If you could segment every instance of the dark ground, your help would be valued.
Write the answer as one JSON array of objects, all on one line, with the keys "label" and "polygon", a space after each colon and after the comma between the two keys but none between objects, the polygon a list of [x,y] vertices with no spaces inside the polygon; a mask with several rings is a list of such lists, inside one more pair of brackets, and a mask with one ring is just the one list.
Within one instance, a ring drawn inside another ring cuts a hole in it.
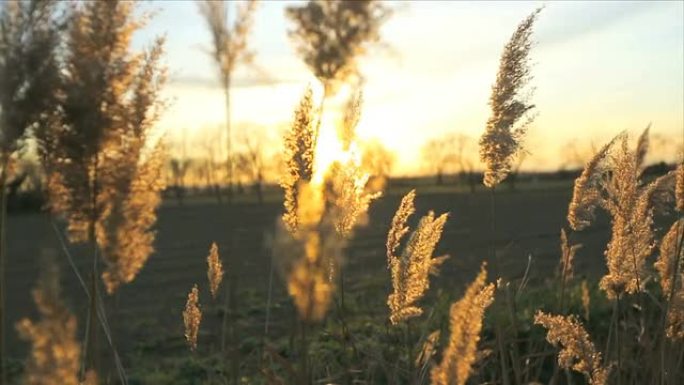
[{"label": "dark ground", "polygon": [[[271,267],[268,240],[282,205],[276,201],[261,205],[245,203],[231,207],[214,203],[187,203],[182,207],[171,201],[160,208],[156,251],[134,282],[121,288],[115,296],[106,299],[110,322],[115,330],[115,341],[127,367],[135,366],[134,356],[142,351],[156,356],[183,349],[182,312],[187,294],[194,283],[199,283],[206,317],[199,343],[211,344],[220,317],[208,294],[206,279],[206,258],[211,241],[217,241],[228,276],[238,290],[238,324],[240,338],[259,338],[263,335]],[[431,290],[460,290],[474,278],[482,260],[488,260],[492,244],[497,248],[499,261],[489,260],[491,279],[500,274],[508,278],[520,278],[524,273],[530,257],[531,284],[551,278],[558,263],[560,229],[564,224],[572,187],[569,182],[545,187],[521,186],[517,192],[506,189],[496,192],[496,238],[490,231],[490,194],[487,190],[470,193],[419,189],[413,223],[430,209],[438,213],[449,212],[450,216],[436,254],[450,254]],[[26,344],[17,339],[13,326],[20,317],[36,315],[30,293],[38,274],[40,256],[47,250],[54,250],[62,268],[63,296],[82,323],[87,310],[87,301],[67,263],[49,219],[44,213],[9,215],[7,240],[7,313],[8,353],[12,359],[21,360],[26,352]],[[388,284],[384,244],[389,223],[404,191],[393,191],[371,205],[369,225],[359,230],[347,253],[345,283],[347,292],[366,301],[365,311],[386,313],[383,306],[387,293],[378,288]],[[583,233],[570,235],[571,243],[584,243],[576,258],[576,275],[600,276],[604,268],[602,253],[608,238],[608,224],[604,220]],[[276,336],[291,325],[292,311],[277,270],[274,274],[272,309],[269,336]],[[70,247],[85,277],[91,258],[83,248]]]}]

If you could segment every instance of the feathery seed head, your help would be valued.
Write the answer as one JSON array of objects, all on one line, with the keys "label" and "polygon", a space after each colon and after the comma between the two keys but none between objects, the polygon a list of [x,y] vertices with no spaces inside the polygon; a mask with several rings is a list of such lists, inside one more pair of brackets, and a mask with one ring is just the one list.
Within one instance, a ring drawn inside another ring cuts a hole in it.
[{"label": "feathery seed head", "polygon": [[415,211],[414,202],[416,193],[415,190],[410,190],[402,199],[400,205],[395,214],[392,220],[386,244],[388,264],[388,268],[391,268],[393,259],[403,237],[408,233],[409,229],[406,223],[408,219]]},{"label": "feathery seed head", "polygon": [[202,316],[202,314],[199,302],[199,291],[197,285],[195,284],[189,293],[183,313],[183,318],[185,329],[185,338],[191,350],[196,350],[197,346],[197,339]]},{"label": "feathery seed head", "polygon": [[610,371],[610,366],[604,366],[601,353],[597,351],[588,334],[582,325],[575,316],[564,316],[558,315],[554,316],[538,311],[534,320],[535,324],[540,324],[548,330],[547,337],[547,341],[555,346],[561,345],[562,347],[558,357],[558,363],[561,368],[571,369],[584,374],[591,385],[606,385]]},{"label": "feathery seed head", "polygon": [[113,1],[83,2],[74,7],[65,41],[64,69],[61,73],[59,121],[37,132],[38,148],[47,173],[50,208],[67,218],[70,240],[74,242],[96,242],[107,267],[102,277],[108,292],[113,292],[119,285],[132,281],[153,251],[155,211],[160,201],[160,192],[164,188],[162,172],[163,150],[161,146],[153,146],[148,139],[164,105],[160,91],[166,80],[166,72],[161,62],[164,40],[158,38],[149,50],[133,53],[130,47],[134,32],[144,26],[145,20],[136,16],[134,2]]},{"label": "feathery seed head", "polygon": [[280,183],[285,193],[284,203],[285,209],[283,220],[288,230],[292,233],[296,232],[298,227],[297,218],[300,185],[310,181],[313,174],[314,150],[314,115],[311,88],[307,88],[296,110],[293,124],[284,139],[286,166],[287,170]]},{"label": "feathery seed head", "polygon": [[394,254],[401,239],[408,229],[405,225],[406,220],[413,211],[413,199],[416,193],[412,190],[403,198],[399,208],[395,214],[388,236],[387,243],[388,266],[391,274],[393,291],[388,297],[387,303],[390,309],[390,320],[393,325],[422,314],[422,310],[416,303],[422,298],[429,288],[429,275],[437,273],[439,266],[448,256],[433,258],[433,252],[440,238],[448,215],[443,214],[435,219],[434,213],[430,212],[420,220],[418,226],[409,238],[401,255]]},{"label": "feathery seed head", "polygon": [[210,286],[211,297],[215,299],[220,285],[222,281],[224,273],[221,260],[219,256],[219,252],[217,244],[213,242],[210,249],[210,252],[207,258],[208,269],[207,272],[208,279]]},{"label": "feathery seed head", "polygon": [[440,364],[434,367],[431,372],[431,385],[464,385],[470,376],[472,366],[477,358],[477,348],[482,328],[485,310],[494,301],[494,284],[486,284],[487,274],[484,262],[477,277],[467,289],[461,300],[451,304],[449,326],[450,333],[447,346],[443,352]]},{"label": "feathery seed head", "polygon": [[[524,89],[531,79],[529,60],[529,53],[532,47],[531,37],[535,20],[542,8],[538,8],[519,24],[503,51],[495,84],[493,85],[489,103],[491,110],[491,115],[487,122],[485,132],[480,139],[480,158],[485,165],[484,184],[492,189],[506,178],[512,167],[512,159],[521,149],[521,143],[527,127],[533,118],[528,114],[535,106],[528,103],[528,98],[523,93]],[[527,116],[527,119],[520,121]]]},{"label": "feathery seed head", "polygon": [[665,298],[669,301],[668,312],[666,316],[666,335],[673,340],[684,338],[684,248],[679,243],[684,232],[684,219],[678,219],[670,228],[661,241],[660,250],[660,254],[657,261],[654,266],[659,274],[661,287]]},{"label": "feathery seed head", "polygon": [[626,134],[623,132],[615,137],[598,151],[585,166],[581,174],[575,181],[573,191],[573,196],[569,206],[567,219],[572,229],[578,231],[583,229],[590,225],[594,217],[595,209],[600,206],[600,184],[606,171],[606,163],[609,152],[616,141],[623,137]]}]

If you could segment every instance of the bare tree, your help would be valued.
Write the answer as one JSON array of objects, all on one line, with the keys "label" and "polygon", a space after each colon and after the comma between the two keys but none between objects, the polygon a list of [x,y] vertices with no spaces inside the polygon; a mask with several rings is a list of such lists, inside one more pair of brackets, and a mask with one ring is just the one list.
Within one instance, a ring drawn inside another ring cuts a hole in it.
[{"label": "bare tree", "polygon": [[0,384],[6,383],[5,358],[4,318],[6,313],[4,306],[4,282],[6,215],[7,200],[6,185],[10,177],[11,161],[22,148],[27,132],[32,128],[43,126],[54,116],[56,104],[58,77],[56,52],[60,39],[59,31],[62,20],[56,15],[57,1],[32,1],[7,1],[0,8]]},{"label": "bare tree", "polygon": [[372,190],[380,191],[392,171],[396,161],[396,155],[378,140],[371,140],[363,143],[362,152],[361,165],[362,169],[370,173],[372,178],[368,180],[368,185],[372,186]]},{"label": "bare tree", "polygon": [[200,161],[201,165],[201,174],[205,177],[206,185],[214,194],[219,204],[222,204],[222,197],[219,184],[220,176],[219,169],[221,163],[219,159],[221,151],[220,141],[216,139],[220,137],[220,131],[204,130],[204,132],[199,139],[200,140],[199,147],[203,150],[204,154]]},{"label": "bare tree", "polygon": [[453,134],[446,134],[446,135],[428,140],[423,147],[422,154],[424,162],[435,175],[437,185],[442,185],[444,182],[444,174],[453,171],[458,164],[459,159],[457,151],[458,145],[457,136]]},{"label": "bare tree", "polygon": [[467,183],[471,192],[474,192],[478,183],[476,171],[477,161],[477,144],[473,137],[463,134],[457,134],[454,139],[455,145],[455,154],[457,171],[462,180]]},{"label": "bare tree", "polygon": [[259,203],[263,204],[263,186],[265,175],[267,168],[267,163],[264,156],[264,139],[262,135],[256,134],[250,135],[242,135],[240,139],[240,143],[241,150],[235,154],[236,157],[235,162],[238,173],[247,179],[248,183],[251,183],[257,195]]},{"label": "bare tree", "polygon": [[252,28],[253,18],[256,8],[257,0],[250,0],[238,7],[237,16],[233,24],[229,26],[229,3],[222,1],[200,0],[198,4],[200,12],[204,18],[211,33],[213,47],[212,56],[217,66],[225,96],[226,112],[226,131],[228,191],[229,203],[232,198],[234,166],[232,160],[231,105],[231,86],[234,72],[239,64],[251,64],[253,60],[253,52],[248,49],[248,37]]}]

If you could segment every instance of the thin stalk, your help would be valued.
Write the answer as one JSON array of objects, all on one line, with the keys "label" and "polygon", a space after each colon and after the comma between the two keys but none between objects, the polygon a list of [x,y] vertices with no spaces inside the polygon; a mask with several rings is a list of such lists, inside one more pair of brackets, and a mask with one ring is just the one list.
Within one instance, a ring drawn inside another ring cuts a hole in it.
[{"label": "thin stalk", "polygon": [[499,352],[501,369],[502,373],[502,380],[504,385],[510,385],[509,371],[508,364],[507,355],[505,351],[505,344],[503,340],[501,328],[498,321],[496,323],[495,330],[497,345]]},{"label": "thin stalk", "polygon": [[406,352],[407,365],[407,369],[409,384],[415,384],[415,374],[413,362],[412,337],[412,332],[411,321],[409,318],[406,322],[405,346]]},{"label": "thin stalk", "polygon": [[[225,356],[226,350],[226,339],[228,339],[230,356],[231,375],[232,383],[235,385],[239,384],[239,352],[237,344],[235,323],[235,316],[237,312],[237,279],[240,271],[239,258],[233,258],[233,263],[230,270],[232,271],[228,284],[226,286],[227,291],[226,296],[227,305],[223,314],[222,335],[222,352]],[[234,234],[232,232],[229,250],[229,258],[236,255],[234,252],[236,243]]]},{"label": "thin stalk", "polygon": [[230,95],[231,81],[231,77],[229,74],[226,78],[224,94],[225,92],[226,116],[226,128],[227,138],[226,142],[227,146],[227,160],[228,182],[228,201],[229,205],[232,204],[233,196],[233,186],[234,166],[232,154],[231,120],[231,100]]},{"label": "thin stalk", "polygon": [[621,373],[622,369],[621,362],[621,355],[620,326],[619,328],[620,322],[620,298],[621,294],[617,294],[616,309],[617,313],[616,320],[616,331],[615,335],[616,339],[617,361],[617,385],[621,385],[622,381],[621,380]]},{"label": "thin stalk", "polygon": [[[232,79],[232,68],[228,68],[224,73],[224,86],[226,114],[226,129],[227,139],[226,137],[227,151],[228,191],[228,205],[232,204],[233,192],[233,186],[234,166],[232,156],[231,116],[231,99],[230,95]],[[229,23],[229,11],[230,5],[223,6],[226,14],[225,17],[226,22]],[[226,41],[231,41],[230,31],[231,32],[230,26],[225,29],[226,33]],[[230,55],[234,54],[231,52],[226,52],[226,54]]]},{"label": "thin stalk", "polygon": [[[110,328],[107,322],[107,318],[101,298],[99,298],[97,312],[98,320],[101,326],[110,348],[113,354],[115,363],[121,384],[126,385],[128,384],[127,378],[119,355],[112,338]],[[91,295],[85,280],[79,271],[67,246],[65,238],[61,233],[52,217],[50,216],[50,222],[60,244],[62,250],[67,259],[68,262],[87,298],[90,302]],[[90,326],[86,319],[86,329],[85,334],[88,335]],[[84,374],[84,367],[81,367],[81,378]]]},{"label": "thin stalk", "polygon": [[5,306],[5,246],[7,197],[6,192],[7,170],[9,161],[7,157],[3,156],[0,174],[0,385],[7,384],[7,374],[5,368],[5,315],[6,311]]},{"label": "thin stalk", "polygon": [[301,330],[300,349],[300,371],[299,376],[300,378],[299,383],[303,385],[309,385],[311,382],[311,377],[309,371],[308,359],[308,355],[309,343],[307,335],[308,323],[302,320],[300,323]]},{"label": "thin stalk", "polygon": [[522,371],[520,367],[520,357],[518,345],[518,342],[517,342],[519,334],[516,313],[517,315],[517,309],[515,305],[515,301],[512,297],[509,285],[506,285],[506,302],[508,306],[509,314],[511,321],[511,325],[513,329],[513,333],[514,337],[512,343],[512,349],[511,354],[512,362],[512,366],[515,377],[518,384],[522,383]]}]

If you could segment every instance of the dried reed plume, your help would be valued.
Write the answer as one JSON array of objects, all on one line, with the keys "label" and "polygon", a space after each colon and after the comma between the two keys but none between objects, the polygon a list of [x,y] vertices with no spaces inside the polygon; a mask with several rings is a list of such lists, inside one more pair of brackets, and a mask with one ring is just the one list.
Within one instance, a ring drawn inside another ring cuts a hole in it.
[{"label": "dried reed plume", "polygon": [[357,59],[366,53],[369,44],[380,39],[379,29],[390,14],[389,9],[380,1],[373,0],[343,1],[309,0],[306,4],[288,7],[285,14],[293,23],[293,28],[289,33],[300,55],[316,77],[323,83],[326,95],[335,92],[339,85],[346,82],[353,76],[358,74]]},{"label": "dried reed plume", "polygon": [[467,289],[461,300],[451,304],[449,326],[450,332],[448,344],[443,352],[440,364],[434,367],[431,372],[431,385],[464,385],[471,373],[472,364],[477,361],[477,348],[483,324],[484,313],[486,309],[494,300],[494,284],[486,284],[487,275],[486,266],[483,262],[479,274]]},{"label": "dried reed plume", "polygon": [[307,88],[295,112],[294,121],[289,132],[284,137],[286,167],[287,171],[281,178],[280,184],[284,190],[284,207],[283,222],[289,232],[294,233],[298,230],[297,214],[300,184],[307,183],[311,180],[313,173],[314,149],[314,115],[311,89]]},{"label": "dried reed plume", "polygon": [[567,219],[572,229],[578,231],[583,229],[590,225],[594,218],[595,214],[595,209],[599,206],[599,202],[601,198],[600,189],[600,185],[607,170],[605,165],[609,151],[617,140],[623,137],[626,133],[621,133],[615,137],[601,148],[590,160],[585,166],[581,174],[575,181],[573,191],[573,195],[569,206]]},{"label": "dried reed plume", "polygon": [[684,235],[684,219],[679,219],[671,226],[669,230],[663,238],[660,247],[660,254],[657,261],[654,266],[659,274],[663,296],[667,299],[668,303],[666,319],[666,334],[669,338],[676,339],[684,338],[684,247],[681,243]]},{"label": "dried reed plume", "polygon": [[574,316],[549,315],[538,310],[534,320],[535,324],[540,324],[548,330],[547,337],[547,341],[555,346],[561,345],[562,347],[558,355],[558,363],[561,368],[574,370],[583,374],[586,376],[590,384],[595,385],[604,385],[607,383],[610,371],[610,366],[604,366],[601,353],[597,351],[580,321]]},{"label": "dried reed plume", "polygon": [[608,298],[613,299],[622,293],[632,294],[642,290],[645,260],[651,255],[655,246],[654,235],[652,230],[654,205],[661,198],[663,190],[670,186],[675,174],[671,172],[643,186],[640,179],[643,168],[643,160],[647,151],[648,139],[648,127],[640,137],[635,151],[629,150],[627,134],[622,133],[601,149],[587,165],[581,176],[576,180],[574,193],[569,210],[568,219],[574,229],[580,229],[589,225],[593,218],[593,212],[598,207],[603,208],[612,218],[612,236],[605,253],[609,273],[601,279],[600,286],[607,294]]},{"label": "dried reed plume", "polygon": [[144,20],[135,17],[135,3],[118,1],[80,3],[74,8],[67,36],[61,81],[62,109],[60,122],[36,135],[47,174],[50,204],[53,211],[66,216],[71,242],[96,242],[107,265],[103,279],[110,294],[122,283],[131,282],[153,250],[154,233],[150,230],[156,220],[155,212],[163,185],[161,170],[163,163],[161,146],[151,146],[149,137],[163,107],[159,92],[166,79],[166,73],[160,62],[163,54],[163,39],[158,39],[146,52],[132,52],[130,48],[133,33],[144,24]]},{"label": "dried reed plume", "polygon": [[569,280],[571,280],[574,274],[574,259],[576,252],[583,246],[580,244],[575,244],[570,247],[565,229],[561,229],[561,247],[560,274],[564,284],[567,284]]},{"label": "dried reed plume", "polygon": [[59,280],[59,271],[54,261],[48,259],[43,265],[43,271],[35,289],[32,293],[34,301],[42,318],[40,321],[32,321],[25,318],[19,321],[16,326],[21,338],[31,343],[31,349],[25,370],[25,384],[34,385],[49,385],[53,384],[76,385],[80,384],[78,376],[80,363],[81,347],[77,338],[77,319],[69,311],[60,298],[61,290]]},{"label": "dried reed plume", "polygon": [[480,139],[480,158],[485,165],[484,184],[491,188],[495,187],[506,178],[512,167],[512,161],[514,156],[521,151],[521,143],[527,127],[531,122],[533,117],[528,113],[534,108],[534,104],[528,104],[529,94],[522,94],[531,78],[529,53],[533,44],[531,38],[535,21],[542,8],[538,8],[520,23],[503,50],[495,83],[492,88],[489,104],[491,109],[491,114],[487,122],[485,132]]},{"label": "dried reed plume", "polygon": [[429,288],[429,275],[437,273],[439,266],[448,256],[433,258],[433,253],[441,235],[448,216],[443,214],[435,219],[434,213],[430,212],[421,219],[417,227],[408,239],[401,255],[396,255],[396,250],[402,238],[407,232],[406,220],[414,211],[414,203],[415,191],[411,190],[403,199],[392,221],[392,226],[388,232],[387,247],[388,265],[391,275],[393,291],[388,297],[387,301],[390,311],[390,322],[395,325],[414,317],[420,316],[423,311],[417,304]]},{"label": "dried reed plume", "polygon": [[370,201],[379,195],[366,192],[368,174],[361,169],[360,160],[355,155],[356,144],[354,132],[360,108],[354,104],[354,111],[348,113],[344,123],[350,127],[343,131],[347,136],[333,139],[348,143],[339,154],[322,154],[340,156],[329,163],[321,161],[318,152],[326,151],[320,147],[316,148],[315,131],[321,120],[316,118],[312,105],[312,92],[308,88],[297,109],[291,130],[285,137],[285,160],[287,167],[286,173],[281,179],[281,185],[285,191],[284,208],[281,225],[277,229],[274,251],[284,267],[289,295],[293,298],[301,319],[308,321],[317,321],[323,318],[331,301],[335,279],[342,256],[342,251],[355,227],[363,223]]},{"label": "dried reed plume", "polygon": [[215,299],[220,285],[222,281],[224,273],[222,264],[221,260],[219,256],[219,252],[217,244],[214,241],[211,246],[209,256],[208,254],[207,261],[208,267],[207,274],[210,287],[210,291],[213,299]]},{"label": "dried reed plume", "polygon": [[199,302],[199,293],[197,285],[195,284],[189,293],[183,314],[183,318],[185,330],[185,338],[192,351],[196,350],[197,346],[197,339],[202,316],[202,314]]},{"label": "dried reed plume", "polygon": [[253,52],[248,50],[248,37],[252,29],[254,16],[256,10],[257,0],[250,0],[245,2],[238,8],[236,17],[233,26],[228,26],[228,3],[221,1],[202,0],[198,2],[199,9],[206,22],[212,37],[212,56],[217,65],[223,84],[229,86],[232,75],[237,65],[241,63],[250,64],[253,60]]},{"label": "dried reed plume", "polygon": [[334,216],[334,221],[335,229],[340,236],[347,238],[352,235],[352,231],[358,224],[365,223],[367,213],[370,203],[381,195],[381,192],[372,193],[366,192],[366,186],[370,175],[363,171],[358,163],[352,161],[344,163],[335,162],[331,165],[329,171],[330,176],[327,185],[328,199],[331,200],[337,213]]}]

